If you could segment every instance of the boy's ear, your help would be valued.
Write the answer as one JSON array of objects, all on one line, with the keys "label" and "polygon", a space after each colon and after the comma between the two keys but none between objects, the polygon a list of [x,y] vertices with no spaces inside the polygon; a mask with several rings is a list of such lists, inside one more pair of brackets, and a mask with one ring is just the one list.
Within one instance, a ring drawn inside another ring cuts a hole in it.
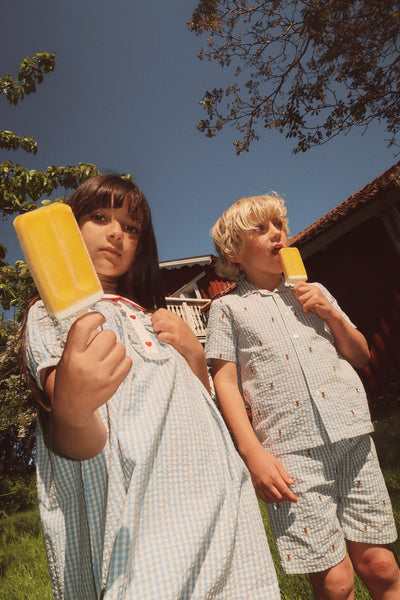
[{"label": "boy's ear", "polygon": [[236,264],[240,264],[241,260],[241,256],[235,257],[234,257],[231,255],[227,255],[226,257],[229,262]]}]

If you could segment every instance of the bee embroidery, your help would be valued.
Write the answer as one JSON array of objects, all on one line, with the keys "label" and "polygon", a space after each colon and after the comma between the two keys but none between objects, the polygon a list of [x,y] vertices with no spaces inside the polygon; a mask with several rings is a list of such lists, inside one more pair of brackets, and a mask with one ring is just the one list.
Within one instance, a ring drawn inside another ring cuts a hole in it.
[{"label": "bee embroidery", "polygon": [[225,315],[223,314],[222,313],[221,318],[224,319]]},{"label": "bee embroidery", "polygon": [[361,481],[359,480],[358,479],[356,483],[358,488],[359,487],[361,486]]},{"label": "bee embroidery", "polygon": [[295,403],[296,407],[299,407],[300,406],[300,402],[297,400]]},{"label": "bee embroidery", "polygon": [[270,384],[270,388],[273,389],[274,388],[274,384],[272,381]]},{"label": "bee embroidery", "polygon": [[260,339],[259,342],[258,342],[260,346],[262,346],[262,342]]},{"label": "bee embroidery", "polygon": [[271,317],[271,321],[274,322],[275,321],[274,317]]},{"label": "bee embroidery", "polygon": [[247,307],[244,307],[243,310],[247,311]]},{"label": "bee embroidery", "polygon": [[311,456],[311,450],[309,449],[307,449],[307,455],[310,456]]},{"label": "bee embroidery", "polygon": [[355,413],[354,410],[350,410],[350,411],[353,417],[354,415],[355,417]]},{"label": "bee embroidery", "polygon": [[321,503],[322,502],[322,498],[320,494],[318,497],[318,499]]},{"label": "bee embroidery", "polygon": [[384,499],[382,502],[384,506],[386,505],[386,501]]},{"label": "bee embroidery", "polygon": [[219,359],[222,359],[222,355],[221,352],[219,355]]},{"label": "bee embroidery", "polygon": [[287,361],[288,359],[289,361],[289,356],[287,353],[285,356]]},{"label": "bee embroidery", "polygon": [[309,352],[312,353],[313,349],[312,351],[312,347],[309,347]]},{"label": "bee embroidery", "polygon": [[306,526],[304,529],[304,533],[307,534],[308,533],[308,529]]},{"label": "bee embroidery", "polygon": [[364,525],[364,531],[367,531],[368,529],[367,525]]},{"label": "bee embroidery", "polygon": [[332,551],[335,551],[335,546],[336,545],[332,544]]},{"label": "bee embroidery", "polygon": [[291,559],[291,555],[287,555],[287,559],[289,563]]},{"label": "bee embroidery", "polygon": [[321,392],[321,395],[324,399],[326,395],[325,392]]},{"label": "bee embroidery", "polygon": [[278,431],[278,435],[281,436],[282,436],[282,432],[280,428]]},{"label": "bee embroidery", "polygon": [[359,393],[359,389],[357,388],[356,387],[356,392]]}]

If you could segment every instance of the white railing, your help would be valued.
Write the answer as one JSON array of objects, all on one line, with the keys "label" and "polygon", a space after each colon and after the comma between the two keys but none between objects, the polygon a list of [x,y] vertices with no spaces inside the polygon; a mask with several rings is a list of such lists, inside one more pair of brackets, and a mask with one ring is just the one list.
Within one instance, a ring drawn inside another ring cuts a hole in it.
[{"label": "white railing", "polygon": [[201,308],[210,301],[201,299],[180,298],[172,297],[166,297],[167,308],[182,318],[191,328],[199,339],[200,341],[204,341],[206,333],[207,318],[205,314],[201,312]]}]

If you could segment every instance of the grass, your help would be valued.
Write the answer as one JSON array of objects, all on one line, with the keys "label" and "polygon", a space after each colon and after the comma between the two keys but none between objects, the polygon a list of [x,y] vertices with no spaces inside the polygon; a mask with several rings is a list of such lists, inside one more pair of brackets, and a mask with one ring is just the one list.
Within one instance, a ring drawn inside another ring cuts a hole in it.
[{"label": "grass", "polygon": [[[51,600],[52,598],[38,510],[35,509],[24,513],[19,513],[0,519],[0,600]],[[399,458],[400,446],[398,441],[400,437],[400,415],[376,424],[375,440],[386,482],[392,502],[397,527],[400,532],[400,462]],[[281,570],[268,522],[267,511],[261,502],[260,507],[271,549],[281,589],[282,600],[309,600],[314,597],[307,576],[299,575],[287,575]],[[370,600],[370,596],[361,581],[356,577],[355,600]],[[392,546],[396,557],[400,563],[400,539]]]},{"label": "grass", "polygon": [[23,513],[19,513],[0,520],[0,600],[51,600],[52,597],[38,510],[34,510]]}]

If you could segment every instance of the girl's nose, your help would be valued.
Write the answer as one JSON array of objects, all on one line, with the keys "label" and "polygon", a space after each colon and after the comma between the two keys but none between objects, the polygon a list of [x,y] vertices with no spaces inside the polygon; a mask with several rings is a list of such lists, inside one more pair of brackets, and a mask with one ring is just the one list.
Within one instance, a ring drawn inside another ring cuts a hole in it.
[{"label": "girl's nose", "polygon": [[122,237],[122,233],[123,233],[121,225],[117,219],[113,219],[108,223],[107,234],[108,236],[114,239],[119,239]]}]

